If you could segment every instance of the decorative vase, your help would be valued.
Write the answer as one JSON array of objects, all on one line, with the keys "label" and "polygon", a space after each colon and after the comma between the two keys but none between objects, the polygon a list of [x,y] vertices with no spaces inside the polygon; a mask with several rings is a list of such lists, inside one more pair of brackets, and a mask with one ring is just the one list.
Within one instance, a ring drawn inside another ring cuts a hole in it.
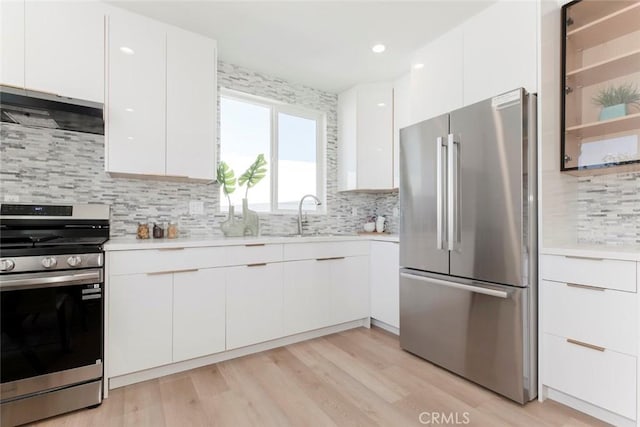
[{"label": "decorative vase", "polygon": [[619,117],[624,117],[627,113],[627,105],[623,103],[622,104],[618,104],[610,106],[604,107],[602,109],[599,116],[599,120],[601,121],[613,119]]},{"label": "decorative vase", "polygon": [[255,236],[259,236],[259,218],[257,212],[253,211],[248,208],[248,201],[245,197],[242,201],[243,205],[243,215],[244,235]]},{"label": "decorative vase", "polygon": [[239,221],[235,218],[234,213],[234,205],[229,205],[228,219],[221,223],[220,227],[223,233],[227,237],[239,237],[244,235],[244,225],[243,221]]}]

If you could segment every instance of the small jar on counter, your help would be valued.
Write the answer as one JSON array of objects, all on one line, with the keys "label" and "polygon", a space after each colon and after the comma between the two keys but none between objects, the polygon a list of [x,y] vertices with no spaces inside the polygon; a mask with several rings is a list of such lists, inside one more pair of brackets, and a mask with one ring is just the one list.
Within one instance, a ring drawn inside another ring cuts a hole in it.
[{"label": "small jar on counter", "polygon": [[163,227],[158,225],[159,224],[154,223],[153,230],[153,237],[156,238],[163,238],[164,236],[164,231]]},{"label": "small jar on counter", "polygon": [[136,239],[149,239],[150,236],[148,223],[139,223],[137,229]]},{"label": "small jar on counter", "polygon": [[170,239],[174,239],[178,237],[178,227],[177,223],[172,221],[173,222],[169,222],[167,229],[167,238]]}]

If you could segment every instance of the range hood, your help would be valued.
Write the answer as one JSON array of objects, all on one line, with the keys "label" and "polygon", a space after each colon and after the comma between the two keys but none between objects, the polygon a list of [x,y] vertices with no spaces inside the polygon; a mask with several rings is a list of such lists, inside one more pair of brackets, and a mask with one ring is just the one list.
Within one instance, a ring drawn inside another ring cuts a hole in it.
[{"label": "range hood", "polygon": [[9,87],[0,85],[0,121],[14,123],[30,127],[56,129],[104,135],[103,105],[99,103],[74,99],[51,94]]}]

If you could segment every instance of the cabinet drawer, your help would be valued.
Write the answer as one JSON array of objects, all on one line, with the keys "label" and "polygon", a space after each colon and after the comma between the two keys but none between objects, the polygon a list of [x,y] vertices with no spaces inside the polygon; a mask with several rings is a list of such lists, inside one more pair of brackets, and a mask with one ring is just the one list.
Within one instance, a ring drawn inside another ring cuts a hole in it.
[{"label": "cabinet drawer", "polygon": [[265,263],[280,262],[282,261],[282,244],[248,244],[241,246],[231,246],[226,248],[228,265],[232,266],[237,265],[245,265]]},{"label": "cabinet drawer", "polygon": [[356,256],[369,254],[369,247],[370,243],[367,241],[347,241],[343,242],[325,242],[303,243],[293,243],[284,245],[284,261],[310,259],[317,259],[339,257]]},{"label": "cabinet drawer", "polygon": [[551,333],[559,336],[568,337],[600,346],[619,352],[633,355],[637,355],[637,331],[636,294],[601,288],[592,288],[547,281],[542,281],[541,305],[544,309],[543,324],[543,332]]},{"label": "cabinet drawer", "polygon": [[551,255],[542,255],[542,279],[567,283],[572,283],[626,291],[636,292],[636,263],[631,261],[626,261]]},{"label": "cabinet drawer", "polygon": [[623,354],[608,350],[601,351],[568,342],[567,339],[544,333],[543,362],[543,381],[545,385],[631,419],[635,419],[636,413],[636,357]]},{"label": "cabinet drawer", "polygon": [[109,275],[116,275],[155,272],[163,272],[178,271],[192,269],[218,267],[227,265],[227,259],[226,248],[222,247],[208,247],[204,248],[173,248],[149,250],[115,251],[110,253],[109,260]]}]

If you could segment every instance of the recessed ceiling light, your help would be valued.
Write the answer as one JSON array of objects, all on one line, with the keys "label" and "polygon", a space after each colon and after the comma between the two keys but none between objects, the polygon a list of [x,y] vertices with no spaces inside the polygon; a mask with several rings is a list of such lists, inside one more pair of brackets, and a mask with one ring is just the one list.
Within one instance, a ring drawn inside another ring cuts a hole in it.
[{"label": "recessed ceiling light", "polygon": [[135,109],[128,107],[130,108],[125,108],[125,111],[129,112],[133,112],[134,110]]},{"label": "recessed ceiling light", "polygon": [[126,46],[121,46],[120,49],[120,51],[128,55],[132,55],[135,53],[134,50]]},{"label": "recessed ceiling light", "polygon": [[417,70],[420,69],[424,68],[424,64],[422,63],[417,63],[413,65],[413,68]]},{"label": "recessed ceiling light", "polygon": [[380,53],[384,52],[386,48],[384,44],[377,44],[373,46],[371,48],[374,53]]},{"label": "recessed ceiling light", "polygon": [[380,102],[382,103],[378,103],[377,106],[379,107],[383,107],[387,104]]}]

